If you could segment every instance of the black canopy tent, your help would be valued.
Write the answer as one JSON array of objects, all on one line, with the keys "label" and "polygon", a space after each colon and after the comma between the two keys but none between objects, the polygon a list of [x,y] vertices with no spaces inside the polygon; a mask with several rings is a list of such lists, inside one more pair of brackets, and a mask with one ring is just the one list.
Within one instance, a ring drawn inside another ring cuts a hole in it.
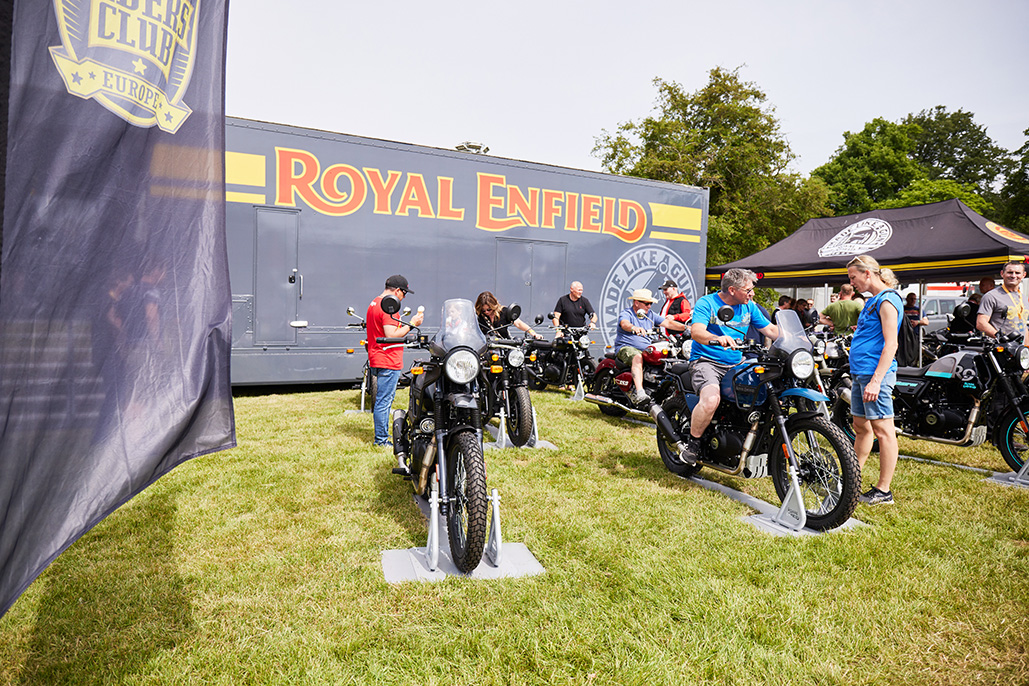
[{"label": "black canopy tent", "polygon": [[846,264],[856,255],[869,254],[883,266],[891,268],[901,282],[945,282],[975,280],[987,276],[997,276],[1002,265],[1009,260],[1022,260],[1029,251],[1029,237],[989,221],[956,199],[926,205],[874,211],[838,217],[811,219],[790,236],[764,250],[734,262],[708,268],[706,279],[708,285],[718,285],[723,273],[731,268],[747,268],[759,274],[761,287],[778,288],[835,284],[847,281]]}]

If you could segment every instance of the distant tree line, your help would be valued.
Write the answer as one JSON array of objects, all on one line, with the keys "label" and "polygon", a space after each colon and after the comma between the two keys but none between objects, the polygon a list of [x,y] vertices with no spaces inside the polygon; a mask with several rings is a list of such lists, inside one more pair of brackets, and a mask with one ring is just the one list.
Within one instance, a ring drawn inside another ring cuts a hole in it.
[{"label": "distant tree line", "polygon": [[1009,228],[1029,233],[1029,128],[1024,133],[1028,141],[1013,153],[998,146],[969,112],[937,106],[892,122],[877,117],[857,133],[845,132],[843,145],[807,178],[786,171],[794,156],[764,93],[753,83],[741,80],[739,70],[711,69],[708,84],[691,94],[676,83],[655,78],[658,98],[653,115],[619,125],[614,132],[602,131],[593,151],[608,172],[706,187],[710,189],[707,263],[716,265],[744,257],[785,238],[810,218],[851,214],[872,210],[915,205],[957,198],[977,212]]}]

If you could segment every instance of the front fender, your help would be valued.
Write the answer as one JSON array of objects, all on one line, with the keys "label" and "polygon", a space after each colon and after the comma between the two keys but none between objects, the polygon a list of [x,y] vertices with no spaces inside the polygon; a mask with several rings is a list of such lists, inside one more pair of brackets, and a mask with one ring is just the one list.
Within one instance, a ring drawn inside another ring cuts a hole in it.
[{"label": "front fender", "polygon": [[812,418],[825,417],[820,411],[799,411],[790,415],[786,420],[787,430],[790,430],[794,424],[800,421]]},{"label": "front fender", "polygon": [[779,394],[780,397],[801,397],[816,402],[827,402],[831,399],[821,393],[812,389],[800,387],[802,388],[791,388],[784,391]]}]

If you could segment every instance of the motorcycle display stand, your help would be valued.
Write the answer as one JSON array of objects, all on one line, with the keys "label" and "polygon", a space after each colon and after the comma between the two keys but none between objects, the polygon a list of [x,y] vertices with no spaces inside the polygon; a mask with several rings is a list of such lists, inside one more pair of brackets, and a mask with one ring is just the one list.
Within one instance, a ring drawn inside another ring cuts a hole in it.
[{"label": "motorcycle display stand", "polygon": [[1029,459],[1023,462],[1022,468],[1017,473],[1013,472],[1005,473],[997,473],[985,480],[1002,485],[1029,488]]},{"label": "motorcycle display stand", "polygon": [[[758,514],[740,517],[758,529],[777,536],[814,536],[867,525],[853,517],[839,527],[830,531],[820,531],[805,527],[796,529],[791,526],[785,526],[775,521],[780,515],[780,509],[769,503],[716,482],[706,480],[694,475],[686,480],[712,491],[718,492],[757,511]],[[783,504],[790,501],[789,493]]]},{"label": "motorcycle display stand", "polygon": [[523,543],[503,542],[500,521],[500,497],[497,489],[493,489],[489,498],[491,505],[491,522],[482,561],[470,574],[464,574],[458,570],[452,559],[446,527],[439,514],[438,481],[434,475],[428,504],[418,496],[413,497],[428,522],[428,537],[426,547],[403,550],[388,550],[383,552],[382,565],[385,580],[390,583],[398,583],[408,581],[438,581],[450,576],[462,576],[478,579],[531,576],[541,574],[546,571]]},{"label": "motorcycle display stand", "polygon": [[572,395],[568,400],[575,401],[580,401],[584,400],[585,394],[583,379],[580,374],[575,389]]},{"label": "motorcycle display stand", "polygon": [[374,399],[370,399],[368,409],[365,409],[366,403],[365,405],[366,396],[370,396],[367,392],[368,376],[366,373],[362,379],[361,385],[360,406],[360,410],[348,410],[344,411],[344,414],[352,414],[365,413],[370,414],[374,411],[371,406],[374,404]]},{"label": "motorcycle display stand", "polygon": [[[492,424],[486,424],[486,428],[494,439],[494,443],[484,443],[484,449],[495,449],[514,448],[518,447],[511,442],[506,429],[506,415],[505,410],[501,407],[499,415],[499,428],[495,428]],[[538,422],[535,408],[533,406],[533,432],[531,437],[523,448],[538,448],[557,449],[557,446],[547,441],[538,439]]]}]

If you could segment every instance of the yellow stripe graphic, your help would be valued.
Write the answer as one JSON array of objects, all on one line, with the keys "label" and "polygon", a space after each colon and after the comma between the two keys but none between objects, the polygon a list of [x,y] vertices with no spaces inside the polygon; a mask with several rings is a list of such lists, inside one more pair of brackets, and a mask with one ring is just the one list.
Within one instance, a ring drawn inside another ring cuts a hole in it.
[{"label": "yellow stripe graphic", "polygon": [[226,202],[232,202],[261,205],[266,204],[266,198],[264,194],[238,192],[226,191]]},{"label": "yellow stripe graphic", "polygon": [[264,188],[266,184],[265,165],[265,156],[261,155],[226,151],[225,160],[226,183]]},{"label": "yellow stripe graphic", "polygon": [[695,243],[700,243],[700,235],[686,235],[663,232],[664,231],[651,231],[650,236],[651,238]]},{"label": "yellow stripe graphic", "polygon": [[697,208],[686,207],[655,203],[649,203],[653,225],[657,227],[695,231],[700,231],[702,227],[702,211]]}]

